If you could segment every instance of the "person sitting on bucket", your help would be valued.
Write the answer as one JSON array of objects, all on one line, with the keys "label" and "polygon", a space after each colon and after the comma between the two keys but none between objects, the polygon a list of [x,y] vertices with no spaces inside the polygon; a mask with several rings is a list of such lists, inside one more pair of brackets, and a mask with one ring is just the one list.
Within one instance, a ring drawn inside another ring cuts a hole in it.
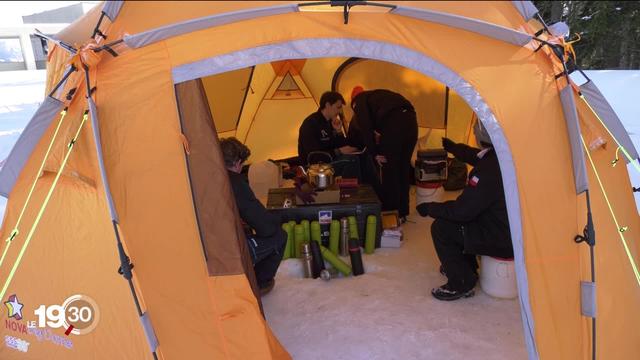
[{"label": "person sitting on bucket", "polygon": [[440,272],[448,278],[447,283],[431,291],[432,295],[438,300],[453,300],[474,295],[474,288],[478,279],[476,255],[483,255],[507,258],[513,258],[513,251],[502,179],[497,157],[488,134],[480,122],[474,123],[474,134],[482,149],[474,148],[464,144],[457,144],[447,138],[442,139],[443,148],[460,160],[474,166],[469,175],[467,184],[456,200],[443,202],[428,202],[417,205],[416,209],[422,217],[432,216],[435,220],[430,228],[436,252],[441,263]]},{"label": "person sitting on bucket", "polygon": [[250,228],[247,232],[247,241],[261,295],[268,293],[273,287],[275,283],[275,276],[283,255],[286,244],[286,233],[281,229],[280,218],[268,212],[256,197],[249,185],[247,178],[241,173],[244,163],[250,155],[250,149],[234,137],[221,139],[220,145],[239,213],[242,220]]}]

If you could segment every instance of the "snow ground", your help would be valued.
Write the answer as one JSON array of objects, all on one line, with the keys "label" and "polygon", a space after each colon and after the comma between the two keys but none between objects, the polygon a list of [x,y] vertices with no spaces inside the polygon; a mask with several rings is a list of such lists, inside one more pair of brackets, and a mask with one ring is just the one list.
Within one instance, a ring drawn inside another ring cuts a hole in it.
[{"label": "snow ground", "polygon": [[[266,318],[272,330],[294,359],[347,359],[351,360],[378,359],[464,359],[511,360],[527,358],[518,300],[494,299],[483,293],[477,285],[475,297],[451,302],[438,301],[430,295],[431,288],[442,285],[447,279],[438,272],[439,265],[429,231],[432,219],[419,217],[414,210],[409,217],[409,222],[403,225],[405,240],[400,249],[377,249],[373,255],[363,255],[366,273],[359,277],[334,278],[327,282],[320,279],[304,279],[300,259],[285,259],[277,273],[275,289],[262,299]],[[447,198],[455,198],[458,193],[447,193]],[[415,208],[412,194],[411,210]]]}]

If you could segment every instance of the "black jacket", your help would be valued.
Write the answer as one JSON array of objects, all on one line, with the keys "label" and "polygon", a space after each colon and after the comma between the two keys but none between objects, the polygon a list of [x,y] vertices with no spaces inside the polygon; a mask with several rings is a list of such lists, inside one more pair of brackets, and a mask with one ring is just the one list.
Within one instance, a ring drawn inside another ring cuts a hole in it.
[{"label": "black jacket", "polygon": [[368,152],[375,152],[375,143],[374,130],[383,135],[385,126],[395,126],[390,123],[395,117],[389,116],[393,111],[404,110],[415,111],[410,101],[399,94],[385,89],[376,89],[362,92],[355,97],[352,107],[354,112],[354,115],[349,127],[349,141],[351,145],[362,148],[366,146]]},{"label": "black jacket", "polygon": [[269,213],[259,200],[255,196],[249,185],[247,178],[243,174],[239,174],[234,172],[228,171],[230,181],[239,212],[242,219],[253,231],[257,237],[270,237],[276,234],[281,228],[280,220],[276,215]]},{"label": "black jacket", "polygon": [[334,159],[338,154],[337,149],[347,144],[346,139],[343,135],[336,132],[330,121],[329,122],[319,110],[306,118],[301,125],[299,129],[298,146],[298,153],[300,161],[306,165],[309,153],[316,151],[321,151],[329,153]]},{"label": "black jacket", "polygon": [[464,230],[464,243],[466,252],[474,254],[494,256],[509,258],[513,256],[513,251],[508,220],[503,184],[498,160],[494,149],[490,148],[481,159],[477,157],[480,150],[463,144],[455,144],[450,152],[458,159],[474,166],[469,175],[467,184],[459,197],[454,201],[449,201],[441,203],[429,203],[428,210],[429,215],[436,219],[443,219],[463,224]]}]

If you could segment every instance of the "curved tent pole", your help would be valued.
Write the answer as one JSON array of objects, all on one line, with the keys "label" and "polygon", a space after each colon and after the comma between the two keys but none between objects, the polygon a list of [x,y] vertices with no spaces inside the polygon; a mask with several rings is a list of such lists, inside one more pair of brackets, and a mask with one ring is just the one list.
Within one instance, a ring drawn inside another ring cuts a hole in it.
[{"label": "curved tent pole", "polygon": [[97,159],[104,190],[111,217],[111,220],[115,234],[120,262],[120,266],[118,272],[127,280],[139,316],[153,355],[154,359],[158,359],[157,352],[158,342],[152,327],[148,314],[142,310],[139,299],[132,280],[133,276],[132,270],[134,266],[131,262],[124,249],[120,235],[119,226],[119,221],[115,207],[113,202],[102,155],[102,150],[98,119],[97,109],[91,96],[92,90],[89,75],[89,68],[84,65],[87,96],[86,96],[91,116],[91,122]]}]

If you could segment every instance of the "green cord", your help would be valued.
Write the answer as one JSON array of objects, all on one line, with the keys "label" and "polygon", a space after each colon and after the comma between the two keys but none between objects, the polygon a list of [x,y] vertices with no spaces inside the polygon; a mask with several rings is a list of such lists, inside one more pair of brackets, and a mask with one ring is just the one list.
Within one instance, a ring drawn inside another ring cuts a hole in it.
[{"label": "green cord", "polygon": [[630,263],[633,269],[638,285],[640,285],[640,274],[634,260],[623,233],[629,229],[625,226],[620,226],[614,212],[599,175],[589,151],[583,138],[581,136],[582,143],[586,152],[598,182],[603,195],[607,204],[612,217],[615,223],[619,235],[625,250]]},{"label": "green cord", "polygon": [[61,116],[52,138],[45,153],[43,160],[38,171],[35,176],[34,180],[29,191],[27,198],[23,206],[13,231],[10,235],[6,240],[7,243],[3,251],[2,257],[0,259],[0,267],[1,267],[12,242],[16,238],[19,233],[19,226],[22,220],[22,218],[29,203],[33,193],[38,180],[43,170],[61,126],[65,118],[67,111],[66,107],[60,114]]},{"label": "green cord", "polygon": [[0,293],[0,299],[4,298],[7,289],[12,280],[24,254],[32,238],[45,210],[62,173],[66,165],[75,143],[88,117],[88,112],[85,111],[82,120],[74,137],[70,143],[67,151],[60,167],[43,203],[23,245],[20,252]]}]

